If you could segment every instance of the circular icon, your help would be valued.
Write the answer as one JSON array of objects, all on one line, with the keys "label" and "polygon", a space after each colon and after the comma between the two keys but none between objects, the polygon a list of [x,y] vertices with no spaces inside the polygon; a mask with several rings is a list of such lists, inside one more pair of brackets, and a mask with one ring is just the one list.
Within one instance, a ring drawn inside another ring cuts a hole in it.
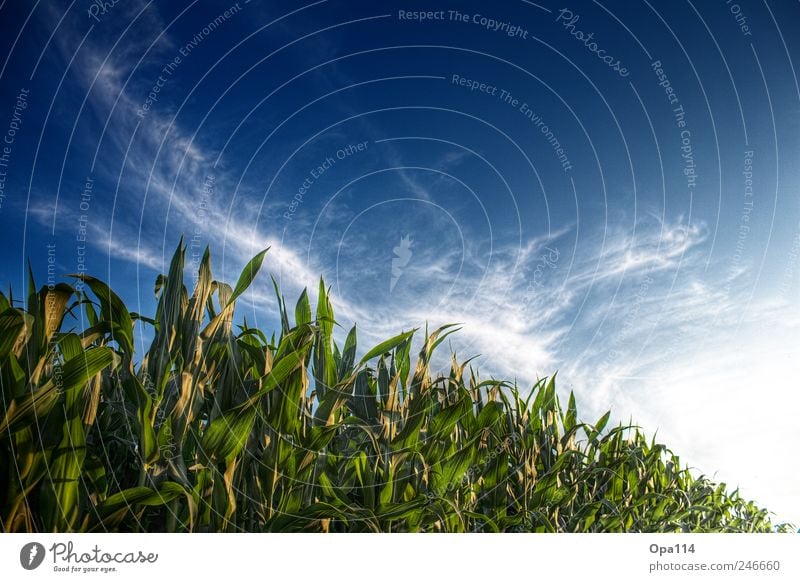
[{"label": "circular icon", "polygon": [[27,570],[33,570],[40,566],[45,557],[45,549],[43,545],[37,542],[30,542],[23,546],[20,552],[20,562],[23,568]]}]

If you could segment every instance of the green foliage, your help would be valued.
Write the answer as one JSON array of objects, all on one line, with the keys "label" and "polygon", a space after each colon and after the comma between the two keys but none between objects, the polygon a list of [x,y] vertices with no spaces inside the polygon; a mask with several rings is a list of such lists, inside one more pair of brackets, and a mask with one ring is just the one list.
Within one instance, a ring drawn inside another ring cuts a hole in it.
[{"label": "green foliage", "polygon": [[[281,329],[277,339],[247,325],[234,326],[235,303],[256,278],[266,251],[248,263],[234,288],[212,278],[209,252],[205,252],[191,296],[183,282],[185,246],[180,243],[167,274],[156,281],[157,310],[153,319],[129,312],[122,300],[102,281],[81,275],[92,296],[64,284],[32,291],[24,309],[0,295],[0,516],[3,531],[231,531],[654,532],[766,532],[790,528],[771,524],[768,512],[689,470],[665,446],[647,440],[636,426],[607,428],[609,413],[593,424],[580,421],[574,395],[562,410],[553,377],[542,379],[527,392],[501,381],[484,380],[453,355],[450,374],[435,376],[429,371],[434,351],[455,328],[449,325],[427,334],[413,370],[410,352],[415,330],[401,333],[369,350],[357,361],[357,333],[353,327],[341,349],[333,338],[334,314],[328,291],[321,280],[315,311],[305,290],[294,308],[294,325],[277,287]],[[135,358],[133,337],[136,324],[153,326],[153,339],[148,351]],[[79,332],[65,328],[65,315],[82,312],[89,327]]]}]

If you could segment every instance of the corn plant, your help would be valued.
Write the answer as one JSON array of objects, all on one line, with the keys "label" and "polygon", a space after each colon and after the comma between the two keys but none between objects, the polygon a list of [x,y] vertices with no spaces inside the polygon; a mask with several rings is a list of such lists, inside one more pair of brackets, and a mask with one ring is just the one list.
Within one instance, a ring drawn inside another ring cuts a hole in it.
[{"label": "corn plant", "polygon": [[[153,318],[130,312],[114,291],[96,277],[78,276],[80,286],[63,283],[36,291],[32,275],[24,308],[0,293],[0,381],[3,385],[0,424],[0,517],[3,531],[92,532],[116,531],[479,532],[763,532],[791,529],[789,525],[774,525],[765,510],[686,468],[677,456],[630,424],[608,428],[609,412],[593,423],[579,421],[574,394],[562,408],[553,376],[540,380],[529,390],[495,379],[482,380],[473,368],[453,355],[448,375],[431,372],[433,353],[456,328],[450,325],[422,334],[422,347],[412,364],[412,340],[419,330],[406,331],[364,352],[360,359],[355,326],[341,346],[333,339],[335,320],[329,290],[321,279],[314,311],[304,290],[291,313],[273,279],[281,328],[270,335],[235,319],[235,305],[261,269],[266,250],[248,262],[234,287],[212,278],[210,253],[206,249],[191,295],[183,280],[185,247],[179,244],[167,274],[156,279],[157,308]],[[134,352],[134,330],[144,325],[153,338],[145,353]]]}]

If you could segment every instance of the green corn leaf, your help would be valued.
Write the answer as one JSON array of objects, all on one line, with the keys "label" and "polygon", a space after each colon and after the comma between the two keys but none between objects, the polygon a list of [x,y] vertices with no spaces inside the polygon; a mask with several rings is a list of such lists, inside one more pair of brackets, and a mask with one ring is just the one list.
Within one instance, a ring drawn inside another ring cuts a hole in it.
[{"label": "green corn leaf", "polygon": [[107,347],[92,347],[81,354],[72,358],[64,364],[61,377],[62,391],[68,392],[78,387],[82,387],[88,380],[96,375],[102,370],[110,366],[115,360],[115,355],[112,349]]},{"label": "green corn leaf", "polygon": [[413,336],[417,330],[415,329],[408,332],[405,332],[383,342],[374,347],[365,354],[360,361],[360,364],[363,364],[375,357],[391,351]]},{"label": "green corn leaf", "polygon": [[354,325],[349,332],[342,350],[338,372],[338,381],[341,381],[352,374],[355,358],[357,346],[357,327]]},{"label": "green corn leaf", "polygon": [[231,295],[227,303],[228,306],[232,304],[241,294],[245,292],[255,278],[262,265],[264,257],[269,249],[269,247],[259,253],[249,261],[243,270]]},{"label": "green corn leaf", "polygon": [[88,285],[99,301],[101,306],[100,318],[110,324],[112,336],[119,344],[123,352],[132,354],[133,348],[133,322],[129,312],[123,301],[104,283],[98,279],[84,274],[74,274],[69,276],[79,279]]},{"label": "green corn leaf", "polygon": [[64,436],[58,446],[53,452],[49,468],[49,474],[42,491],[43,516],[45,517],[45,530],[52,532],[72,532],[80,516],[79,489],[79,480],[82,472],[86,449],[85,434],[81,418],[76,417],[69,420],[65,426]]},{"label": "green corn leaf", "polygon": [[574,393],[571,390],[569,399],[567,412],[564,421],[564,426],[567,431],[570,431],[575,425],[577,421],[577,410]]},{"label": "green corn leaf", "polygon": [[296,325],[298,326],[311,323],[311,309],[307,289],[304,289],[298,300],[295,311],[295,317]]},{"label": "green corn leaf", "polygon": [[249,404],[243,407],[238,407],[225,413],[213,421],[204,432],[201,445],[202,451],[211,458],[217,460],[229,459],[236,456],[240,453],[247,441],[256,417],[256,409]]},{"label": "green corn leaf", "polygon": [[77,357],[81,357],[84,351],[83,343],[78,335],[71,333],[63,335],[57,342],[65,362],[67,362]]},{"label": "green corn leaf", "polygon": [[314,346],[314,372],[315,388],[320,399],[324,398],[326,390],[337,382],[336,376],[337,368],[336,360],[332,348],[332,338],[334,322],[334,315],[323,280],[320,279],[318,300],[316,314],[316,323],[319,329]]},{"label": "green corn leaf", "polygon": [[17,342],[21,332],[24,328],[25,322],[22,313],[13,308],[9,308],[0,313],[0,362],[3,362]]}]

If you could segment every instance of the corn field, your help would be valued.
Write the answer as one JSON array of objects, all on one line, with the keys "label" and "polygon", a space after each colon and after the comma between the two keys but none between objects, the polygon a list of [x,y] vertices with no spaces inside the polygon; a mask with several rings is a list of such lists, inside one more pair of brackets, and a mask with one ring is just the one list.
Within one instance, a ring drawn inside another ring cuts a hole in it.
[{"label": "corn field", "polygon": [[[249,262],[234,287],[213,278],[209,251],[205,251],[191,295],[184,282],[185,246],[180,243],[167,273],[156,280],[157,309],[153,318],[129,311],[118,295],[96,277],[84,276],[37,291],[31,274],[24,308],[11,296],[0,295],[0,492],[0,518],[4,532],[765,532],[788,530],[790,526],[773,524],[767,511],[689,470],[668,448],[646,438],[635,425],[609,427],[609,412],[593,423],[580,421],[572,393],[565,408],[559,403],[554,376],[540,380],[529,390],[496,379],[481,380],[476,371],[453,354],[449,374],[432,374],[432,354],[456,328],[405,332],[359,354],[355,326],[341,346],[332,338],[335,322],[329,291],[321,280],[315,311],[305,290],[291,314],[274,281],[282,328],[268,334],[234,318],[235,305],[260,271],[266,250]],[[153,339],[145,353],[134,350],[134,329],[144,325]],[[422,348],[412,363],[412,338],[421,334]]]}]

